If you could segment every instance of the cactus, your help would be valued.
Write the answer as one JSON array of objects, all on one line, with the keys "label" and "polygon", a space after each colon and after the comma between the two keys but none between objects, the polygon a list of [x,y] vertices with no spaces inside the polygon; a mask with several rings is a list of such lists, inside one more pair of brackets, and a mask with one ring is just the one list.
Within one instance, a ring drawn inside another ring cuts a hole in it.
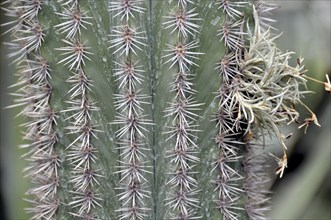
[{"label": "cactus", "polygon": [[[274,42],[279,36],[273,34],[272,20],[267,16],[277,7],[261,0],[249,1],[212,0],[208,1],[177,0],[169,1],[125,0],[112,1],[72,0],[15,0],[4,2],[2,10],[13,20],[2,25],[9,27],[5,33],[11,35],[12,41],[7,43],[12,52],[8,55],[17,67],[18,81],[13,86],[17,88],[15,103],[11,107],[21,107],[20,115],[25,117],[24,130],[24,157],[29,164],[24,171],[33,185],[26,191],[27,212],[31,214],[31,219],[208,219],[268,219],[267,214],[270,207],[267,184],[269,180],[265,168],[265,161],[274,157],[278,163],[276,173],[282,177],[287,166],[285,136],[278,128],[298,121],[300,115],[296,108],[301,105],[309,111],[310,115],[299,127],[306,127],[313,123],[319,126],[316,115],[303,103],[302,98],[307,91],[301,89],[309,78],[302,64],[302,59],[293,67],[288,64],[293,52],[283,53]],[[267,155],[264,150],[264,135],[276,136],[283,153],[281,157]],[[328,78],[324,85],[326,90],[330,92],[330,83]]]}]

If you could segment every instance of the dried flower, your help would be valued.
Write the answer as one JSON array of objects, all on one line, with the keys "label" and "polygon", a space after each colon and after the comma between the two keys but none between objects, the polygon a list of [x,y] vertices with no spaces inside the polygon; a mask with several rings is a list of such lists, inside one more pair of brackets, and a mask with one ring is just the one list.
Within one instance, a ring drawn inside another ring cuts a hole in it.
[{"label": "dried flower", "polygon": [[331,85],[330,80],[328,75],[326,75],[326,80],[328,81],[324,83],[325,87],[325,90],[330,93],[331,93]]},{"label": "dried flower", "polygon": [[322,126],[318,123],[318,121],[316,115],[313,113],[312,112],[310,117],[305,119],[303,123],[298,127],[299,129],[303,127],[305,127],[304,133],[306,133],[307,129],[310,125],[312,122],[316,125],[320,127]]},{"label": "dried flower", "polygon": [[328,75],[326,73],[326,82],[323,82],[314,78],[308,76],[304,74],[299,74],[304,78],[306,78],[313,81],[324,85],[325,91],[329,92],[330,94],[331,92],[331,85],[330,80]]},{"label": "dried flower", "polygon": [[285,168],[287,168],[287,156],[284,151],[283,157],[282,158],[278,158],[278,157],[272,154],[268,154],[271,156],[275,158],[278,164],[278,166],[275,170],[275,174],[278,175],[279,173],[280,177],[281,178],[282,178]]}]

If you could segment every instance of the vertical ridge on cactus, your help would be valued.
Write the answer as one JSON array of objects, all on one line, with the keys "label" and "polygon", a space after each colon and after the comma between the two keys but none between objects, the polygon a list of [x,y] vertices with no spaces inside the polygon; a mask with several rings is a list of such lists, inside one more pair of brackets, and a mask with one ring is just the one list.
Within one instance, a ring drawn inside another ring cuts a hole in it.
[{"label": "vertical ridge on cactus", "polygon": [[16,104],[12,106],[25,106],[20,114],[24,115],[29,121],[21,125],[26,128],[24,139],[29,142],[21,147],[27,148],[28,152],[24,156],[29,164],[24,170],[27,174],[34,186],[26,192],[27,197],[25,200],[33,206],[25,209],[28,213],[32,213],[32,218],[35,219],[45,218],[50,219],[55,217],[59,205],[58,194],[58,190],[59,180],[58,171],[60,164],[56,148],[57,136],[54,126],[56,123],[56,115],[50,104],[51,95],[53,90],[49,80],[51,79],[50,70],[46,60],[43,57],[40,49],[44,41],[44,36],[43,29],[39,23],[38,14],[42,6],[42,1],[18,1],[8,2],[11,8],[7,11],[9,16],[13,17],[17,16],[18,20],[17,24],[9,30],[13,37],[12,44],[8,44],[16,50],[11,56],[19,56],[13,61],[21,66],[19,82],[13,86],[20,86],[15,96],[19,97]]},{"label": "vertical ridge on cactus", "polygon": [[143,70],[139,69],[138,62],[134,60],[137,55],[136,50],[142,51],[147,45],[143,42],[147,39],[141,35],[145,32],[138,32],[138,28],[134,28],[134,24],[135,14],[143,14],[145,9],[142,6],[143,1],[137,0],[127,0],[120,2],[110,2],[109,11],[116,13],[114,17],[119,16],[123,26],[113,27],[109,48],[114,50],[115,59],[122,59],[123,63],[115,62],[119,67],[114,74],[117,78],[116,81],[122,80],[118,87],[119,94],[115,94],[115,106],[118,113],[113,123],[120,126],[115,135],[119,141],[117,150],[118,149],[120,153],[119,164],[117,173],[120,175],[120,180],[119,187],[117,187],[118,192],[118,198],[121,203],[121,208],[117,210],[119,219],[129,219],[133,220],[140,219],[144,219],[150,215],[151,209],[146,206],[146,201],[149,200],[151,193],[148,184],[147,175],[151,174],[150,170],[148,153],[149,149],[145,147],[145,133],[149,131],[145,127],[150,124],[143,110],[142,104],[147,105],[148,96],[141,93],[139,87],[143,86]]},{"label": "vertical ridge on cactus", "polygon": [[72,195],[68,204],[72,209],[68,212],[73,216],[88,219],[93,219],[98,218],[94,210],[97,206],[101,207],[100,203],[102,199],[95,189],[100,184],[97,179],[102,177],[100,170],[96,168],[97,154],[97,149],[93,143],[93,138],[97,139],[97,132],[100,132],[92,122],[92,112],[100,110],[95,106],[96,104],[89,96],[92,86],[92,82],[85,73],[84,68],[86,64],[84,60],[91,60],[87,55],[92,53],[86,51],[87,47],[83,46],[87,43],[80,43],[80,27],[87,28],[84,24],[92,24],[84,20],[90,17],[85,16],[86,12],[82,12],[79,8],[79,1],[74,1],[71,3],[62,4],[64,13],[57,13],[64,21],[54,27],[62,34],[66,34],[66,39],[61,40],[69,46],[56,49],[64,52],[61,54],[64,58],[57,63],[68,66],[70,72],[74,68],[74,74],[67,81],[72,85],[68,93],[70,95],[68,103],[70,107],[61,113],[67,112],[71,114],[67,119],[70,125],[66,127],[67,133],[73,135],[74,139],[67,147],[68,150],[67,157],[70,167],[70,178],[69,183],[72,184],[70,192]]},{"label": "vertical ridge on cactus", "polygon": [[244,144],[241,137],[243,132],[243,128],[247,123],[241,119],[241,110],[238,102],[234,101],[234,96],[237,89],[236,78],[240,77],[241,73],[238,62],[241,58],[241,54],[245,46],[244,38],[246,34],[244,29],[244,25],[247,21],[243,15],[239,8],[242,9],[243,3],[241,2],[238,3],[230,1],[221,1],[218,9],[222,11],[225,15],[225,19],[219,32],[220,39],[224,44],[227,49],[227,52],[218,64],[219,74],[222,78],[222,82],[217,97],[219,101],[218,109],[216,115],[216,119],[217,133],[215,139],[219,151],[218,155],[213,164],[213,170],[217,171],[217,178],[212,181],[215,185],[215,191],[218,191],[218,195],[215,201],[223,219],[238,219],[245,208],[240,206],[241,194],[245,192],[240,188],[243,177],[238,167],[233,164],[240,163],[242,156],[239,155]]},{"label": "vertical ridge on cactus", "polygon": [[244,181],[243,185],[243,189],[246,193],[245,209],[250,220],[251,219],[267,219],[266,214],[270,208],[269,206],[270,198],[267,196],[271,193],[266,189],[266,185],[270,181],[266,174],[265,170],[265,166],[267,158],[266,156],[260,153],[262,146],[257,144],[252,143],[248,143],[246,146],[246,150],[247,152],[243,161],[245,173]]},{"label": "vertical ridge on cactus", "polygon": [[170,158],[171,169],[169,173],[171,175],[170,179],[166,184],[170,186],[171,190],[165,204],[170,207],[168,219],[196,219],[201,217],[197,216],[197,209],[199,209],[199,201],[197,200],[198,188],[197,182],[193,175],[198,173],[193,169],[199,163],[200,159],[196,156],[198,153],[198,147],[195,141],[196,137],[194,133],[198,131],[193,127],[197,127],[196,122],[197,114],[193,112],[199,110],[200,104],[193,100],[193,95],[195,91],[191,89],[192,83],[189,81],[191,66],[198,66],[193,60],[199,59],[195,56],[203,53],[192,51],[199,46],[197,42],[191,41],[188,37],[188,33],[194,37],[200,27],[193,22],[200,20],[199,18],[193,18],[199,15],[194,13],[194,9],[188,10],[192,2],[188,1],[178,1],[178,11],[171,16],[166,16],[170,21],[163,22],[163,25],[169,25],[164,28],[172,28],[171,34],[177,31],[177,42],[176,46],[168,45],[169,49],[165,51],[170,53],[162,57],[168,59],[164,64],[170,63],[170,70],[174,67],[176,68],[175,81],[170,84],[172,88],[171,92],[175,92],[175,97],[169,107],[165,109],[166,117],[172,117],[171,126],[169,126],[170,131],[164,133],[171,135],[166,141],[172,141],[173,148],[167,152],[167,158]]},{"label": "vertical ridge on cactus", "polygon": [[[272,154],[278,163],[276,174],[285,175],[287,166],[286,137],[278,128],[298,121],[300,115],[295,106],[304,106],[311,114],[298,128],[306,127],[313,123],[319,126],[316,115],[303,103],[303,95],[308,91],[302,90],[308,78],[300,61],[294,68],[288,64],[293,52],[283,53],[274,42],[279,36],[272,34],[274,20],[268,14],[278,7],[262,0],[250,1],[219,0],[213,1],[174,0],[170,1],[136,0],[96,1],[90,0],[49,1],[33,0],[15,0],[4,2],[5,15],[15,20],[3,24],[13,39],[6,44],[11,50],[9,55],[17,67],[18,77],[14,102],[10,107],[21,107],[20,114],[27,119],[22,125],[26,142],[22,147],[28,164],[24,171],[32,184],[25,199],[30,203],[27,211],[32,219],[178,219],[267,219],[270,206],[265,161],[269,158],[264,149],[264,136],[268,134],[278,139],[283,155],[279,158]],[[322,83],[327,91],[330,82]]]}]

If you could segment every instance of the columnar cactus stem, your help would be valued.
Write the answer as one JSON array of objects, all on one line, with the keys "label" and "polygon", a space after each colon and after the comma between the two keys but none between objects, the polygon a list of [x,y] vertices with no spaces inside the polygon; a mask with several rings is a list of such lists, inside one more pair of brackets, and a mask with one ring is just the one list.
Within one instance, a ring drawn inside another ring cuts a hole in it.
[{"label": "columnar cactus stem", "polygon": [[96,154],[98,149],[93,146],[93,138],[97,138],[96,133],[98,131],[92,122],[92,112],[98,110],[94,101],[88,96],[92,88],[92,82],[88,78],[84,71],[85,59],[89,59],[87,55],[92,53],[87,52],[85,46],[86,42],[82,43],[80,41],[81,27],[87,30],[86,24],[92,24],[87,21],[88,17],[79,8],[79,2],[76,0],[71,3],[67,3],[63,4],[63,12],[58,14],[63,22],[55,26],[59,30],[61,34],[66,34],[66,40],[62,40],[68,46],[56,49],[64,52],[63,54],[64,58],[58,62],[63,63],[68,66],[69,70],[75,69],[73,75],[67,81],[72,84],[69,92],[71,101],[67,101],[70,106],[68,109],[62,111],[63,113],[68,112],[73,113],[67,119],[70,124],[66,129],[69,130],[68,134],[75,134],[74,140],[66,147],[69,149],[67,156],[71,166],[71,171],[70,181],[73,185],[71,192],[73,196],[71,197],[68,205],[71,207],[70,214],[77,217],[81,217],[85,219],[95,219],[96,215],[93,209],[97,206],[101,207],[100,203],[102,199],[96,192],[95,186],[100,184],[96,178],[101,177],[100,172],[94,165],[97,159]]},{"label": "columnar cactus stem", "polygon": [[268,195],[270,194],[266,187],[270,180],[269,179],[265,171],[265,167],[267,156],[262,154],[261,153],[263,146],[255,143],[250,143],[246,144],[246,153],[243,161],[245,176],[244,178],[243,189],[246,193],[246,198],[244,207],[249,218],[250,219],[262,220],[267,219],[267,213],[271,207],[268,206],[270,197],[269,199]]},{"label": "columnar cactus stem", "polygon": [[[326,91],[330,92],[330,82],[321,82],[306,75],[300,58],[294,68],[288,65],[292,52],[282,53],[273,41],[278,38],[271,33],[269,13],[277,7],[262,0],[251,1],[223,0],[211,1],[175,0],[116,0],[110,2],[106,0],[60,0],[56,1],[28,0],[7,0],[4,14],[16,20],[3,24],[11,27],[4,33],[11,33],[12,40],[8,45],[12,51],[9,56],[18,67],[19,74],[13,107],[22,107],[20,114],[28,120],[24,124],[26,145],[22,146],[27,152],[24,156],[29,163],[25,170],[33,185],[27,192],[27,199],[32,205],[26,209],[33,219],[173,219],[180,220],[217,218],[227,220],[241,219],[266,220],[269,208],[265,169],[264,136],[268,134],[277,138],[283,154],[280,158],[272,154],[278,163],[276,174],[283,176],[287,167],[286,142],[288,135],[283,135],[277,127],[299,122],[299,113],[296,109],[297,105],[305,107],[311,115],[303,121],[299,128],[306,128],[313,123],[319,126],[316,116],[302,101],[306,80],[310,79],[323,84]],[[216,63],[218,74],[211,74]],[[213,123],[208,117],[215,111]]]},{"label": "columnar cactus stem", "polygon": [[45,60],[41,57],[36,57],[36,61],[32,60],[30,61],[29,70],[34,74],[30,77],[34,81],[30,86],[35,89],[35,94],[30,97],[34,99],[33,111],[28,113],[27,116],[31,118],[29,122],[25,123],[30,131],[27,132],[26,139],[33,141],[29,147],[30,149],[27,155],[29,155],[30,166],[26,168],[28,175],[37,186],[28,190],[27,194],[36,197],[32,200],[27,200],[32,203],[32,207],[27,209],[30,212],[34,213],[33,219],[47,218],[51,219],[55,218],[55,214],[59,205],[57,190],[59,182],[58,169],[60,165],[58,155],[56,151],[57,136],[53,126],[56,123],[54,111],[49,104],[51,96],[52,88],[49,82],[49,70]]},{"label": "columnar cactus stem", "polygon": [[199,20],[194,9],[188,10],[190,1],[178,0],[178,10],[176,13],[166,17],[170,20],[165,22],[166,28],[172,28],[171,33],[177,32],[177,43],[175,46],[169,45],[169,54],[164,56],[168,60],[164,63],[171,63],[170,69],[173,66],[177,68],[177,72],[174,77],[175,81],[171,83],[171,91],[176,93],[173,101],[165,111],[168,117],[173,116],[172,125],[166,134],[170,134],[169,140],[175,140],[173,149],[168,150],[168,157],[172,166],[170,173],[171,177],[167,184],[172,188],[171,193],[167,199],[167,205],[171,208],[170,219],[194,219],[198,218],[197,214],[197,210],[199,206],[199,202],[196,197],[197,192],[197,182],[193,175],[197,173],[193,169],[199,161],[199,158],[196,156],[198,152],[198,147],[195,142],[196,122],[197,114],[194,113],[200,105],[192,97],[195,92],[192,88],[190,66],[196,65],[193,61],[198,58],[194,56],[202,53],[192,51],[199,46],[196,42],[190,42],[189,37],[195,37],[196,32],[198,32],[199,27],[195,22]]},{"label": "columnar cactus stem", "polygon": [[59,178],[58,175],[59,162],[58,155],[56,151],[57,136],[53,126],[56,124],[54,111],[50,105],[50,101],[52,92],[52,87],[50,83],[50,69],[46,61],[43,57],[40,49],[42,45],[44,37],[43,29],[38,20],[38,12],[41,10],[42,2],[38,0],[23,0],[19,1],[12,1],[8,10],[6,10],[9,16],[17,17],[17,24],[8,30],[14,38],[11,44],[17,51],[9,55],[17,58],[13,61],[21,66],[21,76],[18,83],[13,86],[22,86],[15,95],[19,97],[15,106],[25,106],[20,114],[26,116],[28,121],[22,125],[27,128],[24,139],[31,142],[21,147],[29,149],[25,155],[30,165],[24,170],[35,185],[27,191],[28,198],[27,201],[31,203],[32,207],[25,209],[29,212],[33,213],[32,219],[51,219],[55,218],[59,202],[57,192]]},{"label": "columnar cactus stem", "polygon": [[149,214],[150,208],[146,208],[146,200],[150,197],[150,193],[146,174],[151,173],[148,169],[148,160],[147,153],[149,149],[145,147],[145,132],[148,130],[144,127],[149,124],[148,120],[144,119],[142,104],[148,104],[145,100],[149,97],[141,93],[139,88],[143,82],[143,77],[142,73],[144,72],[138,64],[139,61],[134,62],[134,57],[137,53],[136,50],[142,51],[146,44],[141,42],[146,38],[142,36],[143,32],[138,32],[134,27],[134,14],[138,13],[143,13],[145,9],[141,6],[142,0],[127,0],[123,1],[110,3],[110,11],[115,13],[114,17],[119,16],[123,24],[113,29],[113,34],[111,34],[110,48],[114,48],[113,54],[118,58],[123,60],[114,64],[118,66],[114,74],[118,83],[118,88],[119,94],[115,94],[116,101],[115,106],[118,113],[117,118],[114,123],[120,125],[117,135],[119,142],[120,160],[119,171],[116,172],[121,175],[118,197],[121,203],[122,207],[117,210],[120,219],[132,219],[130,220],[145,219]]}]

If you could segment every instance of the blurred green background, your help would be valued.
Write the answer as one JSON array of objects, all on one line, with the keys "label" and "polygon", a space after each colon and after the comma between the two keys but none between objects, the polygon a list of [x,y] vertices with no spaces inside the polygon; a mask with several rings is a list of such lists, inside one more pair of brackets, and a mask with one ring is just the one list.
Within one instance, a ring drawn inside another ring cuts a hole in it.
[{"label": "blurred green background", "polygon": [[[270,157],[270,176],[273,180],[270,186],[273,192],[272,197],[273,207],[270,213],[271,219],[303,219],[326,220],[331,219],[331,110],[331,96],[325,92],[323,86],[314,82],[308,82],[308,88],[316,93],[306,96],[305,102],[316,114],[322,127],[311,125],[306,135],[295,126],[288,128],[284,128],[286,132],[294,134],[287,143],[290,155],[288,167],[283,179],[276,179],[273,173],[273,169],[276,165],[274,159]],[[281,0],[274,2],[281,7],[275,11],[271,17],[279,21],[273,26],[283,33],[278,42],[279,47],[284,51],[293,51],[297,53],[293,57],[292,65],[296,65],[296,58],[301,57],[305,58],[304,62],[309,76],[325,81],[325,74],[331,74],[331,0],[325,0]],[[29,183],[23,177],[22,171],[26,163],[20,157],[24,152],[17,147],[22,143],[20,125],[24,118],[14,116],[19,112],[19,109],[3,109],[12,103],[12,98],[7,94],[16,91],[8,87],[15,82],[14,67],[6,57],[7,49],[3,42],[8,41],[8,36],[1,36],[1,42],[0,47],[1,51],[0,94],[0,106],[1,110],[0,123],[0,201],[0,219],[28,219],[23,209],[25,205],[23,198]],[[268,145],[270,149],[278,149],[270,146],[279,144],[272,139]],[[1,10],[0,17],[0,23],[6,22]],[[304,111],[302,116],[309,116]],[[272,153],[280,155],[280,153],[272,151]],[[1,27],[1,34],[5,29]]]},{"label": "blurred green background", "polygon": [[[272,190],[274,191],[273,198],[274,206],[270,214],[271,219],[300,219],[323,220],[331,219],[331,127],[331,96],[323,90],[323,86],[317,83],[309,82],[308,88],[316,93],[312,94],[306,96],[305,103],[315,112],[322,127],[312,126],[309,128],[305,136],[303,130],[297,131],[288,143],[290,155],[287,173],[281,180],[277,180],[273,185]],[[331,0],[299,1],[289,1],[276,1],[282,7],[274,12],[274,16],[278,21],[275,28],[284,33],[279,40],[279,46],[283,51],[287,50],[296,52],[298,57],[303,57],[306,68],[309,76],[325,81],[325,74],[331,74]],[[295,127],[289,132],[295,131]]]}]

